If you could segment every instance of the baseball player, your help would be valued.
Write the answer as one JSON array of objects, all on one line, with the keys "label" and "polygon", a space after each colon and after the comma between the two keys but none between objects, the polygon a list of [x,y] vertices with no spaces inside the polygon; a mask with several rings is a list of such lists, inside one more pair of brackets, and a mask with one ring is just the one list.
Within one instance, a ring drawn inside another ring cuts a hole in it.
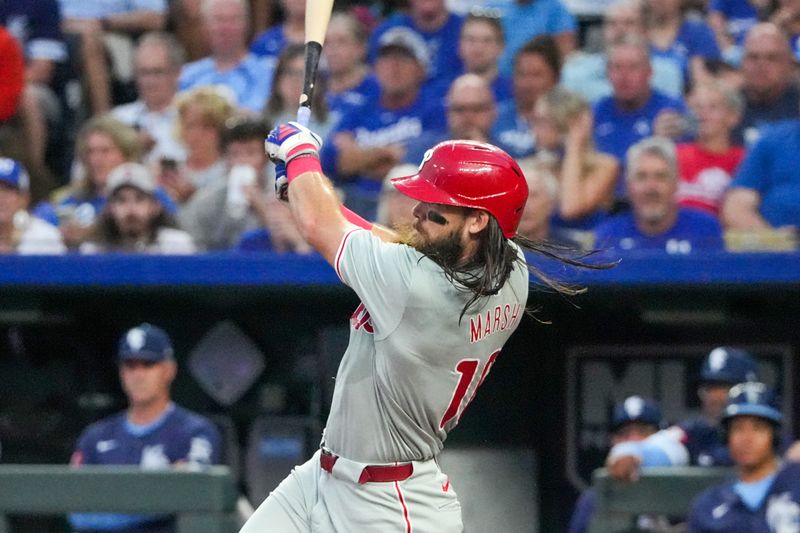
[{"label": "baseball player", "polygon": [[[221,458],[221,436],[211,421],[172,403],[170,396],[170,387],[177,370],[170,339],[163,330],[150,324],[145,323],[130,330],[120,338],[118,354],[120,379],[129,403],[127,410],[92,424],[81,435],[71,461],[72,466],[88,464],[111,465],[139,465],[145,469],[164,469],[174,465],[205,465],[219,463]],[[141,533],[169,533],[174,531],[174,521],[171,516],[155,515],[135,515],[104,513],[81,513],[70,515],[70,522],[76,531],[87,532]]]},{"label": "baseball player", "polygon": [[[398,191],[419,201],[413,209],[414,225],[397,233],[371,224],[342,207],[329,179],[321,173],[318,155],[321,139],[297,123],[280,125],[269,134],[266,145],[278,177],[279,194],[287,194],[291,211],[306,240],[332,265],[343,282],[355,291],[362,301],[350,319],[350,342],[339,367],[331,408],[320,450],[306,463],[298,467],[269,495],[242,529],[242,533],[282,532],[358,533],[463,532],[460,505],[450,480],[439,468],[436,460],[447,436],[459,420],[525,312],[529,275],[519,242],[542,251],[542,245],[514,237],[527,197],[526,181],[513,158],[494,146],[468,141],[447,141],[428,150],[416,174],[392,180]],[[553,280],[544,279],[557,289],[568,290]]]},{"label": "baseball player", "polygon": [[701,369],[698,392],[701,403],[701,416],[680,422],[679,426],[685,433],[684,441],[690,454],[692,464],[702,466],[728,466],[732,464],[724,441],[720,422],[727,399],[729,388],[738,383],[758,380],[757,364],[749,353],[740,349],[729,347],[716,347],[706,356]]},{"label": "baseball player", "polygon": [[706,490],[694,500],[688,519],[688,533],[720,532],[739,533],[800,533],[800,463],[782,463],[779,455],[780,433],[783,417],[772,391],[761,382],[747,382],[735,386],[730,390],[728,403],[724,410],[722,422],[730,455],[736,468],[736,478]]}]

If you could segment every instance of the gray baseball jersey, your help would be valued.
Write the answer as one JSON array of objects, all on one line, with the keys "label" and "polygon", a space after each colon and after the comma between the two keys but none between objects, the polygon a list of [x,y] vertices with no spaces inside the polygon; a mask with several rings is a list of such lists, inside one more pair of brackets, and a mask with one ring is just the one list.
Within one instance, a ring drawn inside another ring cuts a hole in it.
[{"label": "gray baseball jersey", "polygon": [[384,242],[367,230],[353,230],[342,241],[334,265],[338,275],[361,298],[361,304],[351,318],[350,340],[337,374],[332,406],[324,436],[325,446],[337,455],[365,463],[389,463],[395,461],[424,461],[438,455],[449,432],[456,424],[490,370],[501,348],[518,325],[524,313],[528,291],[528,270],[516,264],[510,277],[498,294],[482,299],[459,318],[470,293],[457,287],[447,279],[440,267],[412,247]]}]

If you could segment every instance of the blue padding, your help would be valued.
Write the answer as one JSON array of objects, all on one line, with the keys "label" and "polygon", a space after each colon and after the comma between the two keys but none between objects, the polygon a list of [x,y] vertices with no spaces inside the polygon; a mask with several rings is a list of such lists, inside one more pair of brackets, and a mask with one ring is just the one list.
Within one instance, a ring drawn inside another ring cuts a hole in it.
[{"label": "blue padding", "polygon": [[[0,255],[0,286],[170,286],[335,285],[340,283],[333,269],[318,255],[309,256],[285,255],[274,253],[243,253],[228,252],[180,256],[94,255],[90,256],[73,255],[41,257]],[[701,285],[800,284],[800,253],[764,253],[734,254],[722,252],[672,257],[662,252],[643,252],[625,254],[617,267],[604,271],[581,271],[537,258],[533,263],[560,280],[596,287],[656,285]],[[593,261],[610,261],[618,257],[598,256]]]}]

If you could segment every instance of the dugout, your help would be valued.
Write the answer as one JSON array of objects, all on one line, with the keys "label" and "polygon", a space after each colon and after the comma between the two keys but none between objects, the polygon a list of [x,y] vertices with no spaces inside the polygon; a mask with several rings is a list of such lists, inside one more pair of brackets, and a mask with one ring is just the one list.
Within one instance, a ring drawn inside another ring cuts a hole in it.
[{"label": "dugout", "polygon": [[[207,254],[189,257],[69,256],[50,258],[0,256],[0,441],[3,445],[2,463],[66,463],[78,433],[88,423],[123,406],[113,359],[117,338],[125,329],[146,320],[164,327],[173,338],[181,369],[174,387],[175,400],[194,410],[225,416],[233,422],[235,437],[244,448],[252,421],[260,416],[312,417],[324,421],[332,378],[346,335],[346,324],[358,301],[321,259],[270,255]],[[800,348],[800,253],[666,255],[658,253],[625,257],[619,267],[606,272],[557,273],[589,287],[588,294],[568,299],[534,288],[529,301],[541,308],[534,318],[526,316],[447,444],[451,447],[533,449],[538,467],[533,472],[541,532],[563,530],[573,501],[594,460],[585,453],[600,441],[604,408],[639,387],[666,402],[668,417],[698,407],[691,379],[701,357],[718,344],[749,346],[783,393],[790,420],[798,427],[794,404],[798,370],[793,358]],[[186,357],[216,325],[232,322],[263,354],[263,370],[244,394],[229,406],[219,405],[190,373]]]}]

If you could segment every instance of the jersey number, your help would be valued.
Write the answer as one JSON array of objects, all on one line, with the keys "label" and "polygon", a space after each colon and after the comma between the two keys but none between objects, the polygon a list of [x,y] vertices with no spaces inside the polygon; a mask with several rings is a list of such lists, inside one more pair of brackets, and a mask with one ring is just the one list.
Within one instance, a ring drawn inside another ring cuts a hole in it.
[{"label": "jersey number", "polygon": [[453,394],[451,401],[440,422],[440,428],[444,428],[452,419],[460,420],[466,408],[474,398],[477,390],[483,382],[499,354],[500,349],[491,354],[484,364],[479,376],[478,381],[468,401],[463,401],[473,382],[478,375],[477,371],[480,365],[480,361],[476,359],[464,359],[459,361],[456,365],[455,370],[461,375]]}]

